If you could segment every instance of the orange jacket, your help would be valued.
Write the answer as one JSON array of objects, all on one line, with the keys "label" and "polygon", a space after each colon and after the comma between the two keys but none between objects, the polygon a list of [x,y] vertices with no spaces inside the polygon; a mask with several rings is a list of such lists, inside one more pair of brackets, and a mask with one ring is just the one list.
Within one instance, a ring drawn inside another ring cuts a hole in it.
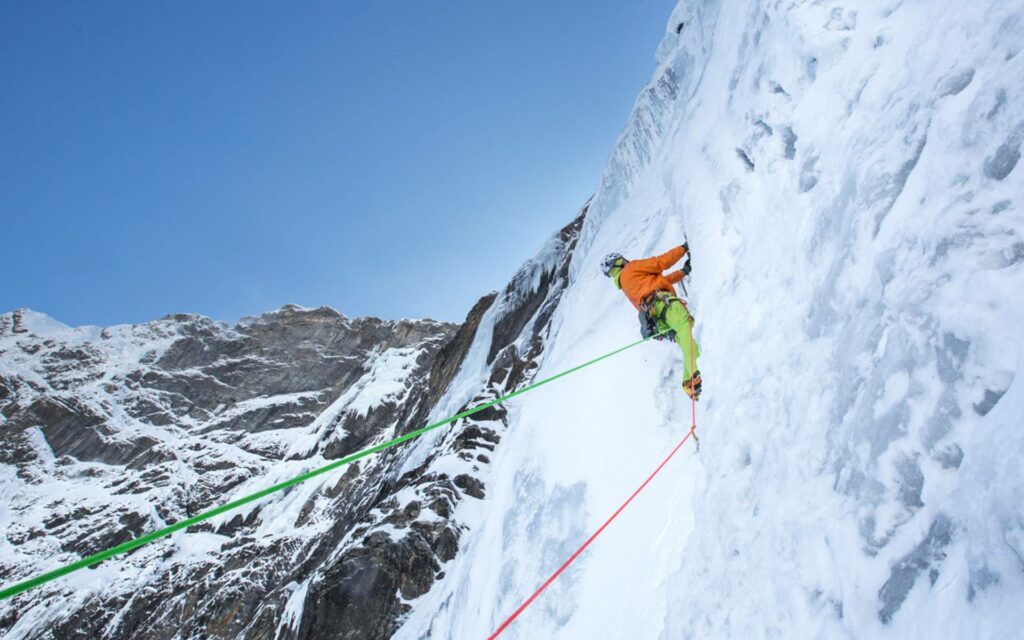
[{"label": "orange jacket", "polygon": [[646,259],[630,261],[622,269],[618,276],[618,284],[631,303],[639,310],[640,302],[648,295],[656,291],[662,290],[677,295],[673,285],[683,279],[684,275],[681,270],[673,271],[666,276],[661,273],[672,266],[684,257],[686,250],[680,245],[661,255]]}]

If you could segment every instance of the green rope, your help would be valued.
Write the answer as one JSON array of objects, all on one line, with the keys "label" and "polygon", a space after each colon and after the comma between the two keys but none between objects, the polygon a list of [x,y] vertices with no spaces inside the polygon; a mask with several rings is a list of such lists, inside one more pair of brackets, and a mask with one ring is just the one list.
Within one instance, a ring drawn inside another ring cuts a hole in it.
[{"label": "green rope", "polygon": [[636,346],[656,336],[650,336],[508,394],[393,439],[355,453],[303,474],[225,504],[215,507],[189,518],[53,570],[15,584],[0,591],[0,601],[7,599],[76,571],[99,563],[114,556],[126,553],[171,534],[222,514],[346,465],[377,452],[384,450],[418,437],[428,432],[508,400]]}]

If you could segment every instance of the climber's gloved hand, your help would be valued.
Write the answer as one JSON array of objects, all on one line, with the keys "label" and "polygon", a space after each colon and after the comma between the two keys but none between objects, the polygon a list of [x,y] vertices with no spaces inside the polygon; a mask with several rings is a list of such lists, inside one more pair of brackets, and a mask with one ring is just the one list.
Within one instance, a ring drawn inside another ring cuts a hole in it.
[{"label": "climber's gloved hand", "polygon": [[691,263],[688,259],[680,270],[683,272],[684,276],[688,276],[690,274],[692,267],[691,268]]},{"label": "climber's gloved hand", "polygon": [[684,241],[681,246],[687,254],[690,250],[687,241]]}]

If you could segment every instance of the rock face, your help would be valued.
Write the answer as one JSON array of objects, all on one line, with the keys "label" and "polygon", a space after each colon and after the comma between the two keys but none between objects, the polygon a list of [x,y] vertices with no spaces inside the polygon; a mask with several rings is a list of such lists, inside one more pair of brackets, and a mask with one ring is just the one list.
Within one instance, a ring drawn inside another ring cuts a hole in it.
[{"label": "rock face", "polygon": [[[194,315],[174,315],[144,325],[71,329],[27,309],[0,316],[0,481],[5,499],[0,515],[0,574],[5,585],[133,538],[509,392],[531,379],[553,309],[567,283],[569,262],[586,210],[519,271],[506,290],[482,297],[461,326],[431,321],[350,319],[329,308],[307,309],[291,306],[231,326]],[[388,638],[399,627],[411,600],[428,592],[459,549],[462,505],[486,496],[490,457],[505,426],[505,409],[497,405],[406,445],[367,458],[113,560],[0,603],[0,631],[11,638]]]}]

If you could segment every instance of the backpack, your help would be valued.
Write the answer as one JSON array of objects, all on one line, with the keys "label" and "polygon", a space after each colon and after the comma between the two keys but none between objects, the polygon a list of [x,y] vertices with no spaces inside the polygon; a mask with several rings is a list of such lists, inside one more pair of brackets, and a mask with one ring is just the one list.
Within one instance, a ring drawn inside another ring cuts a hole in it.
[{"label": "backpack", "polygon": [[[672,300],[680,300],[675,296],[666,292],[655,292],[644,298],[640,303],[639,320],[641,327],[641,335],[645,340],[653,336],[655,339],[675,341],[676,331],[671,329],[659,335],[659,320],[664,323],[666,311]],[[660,315],[656,313],[654,302],[659,299],[663,302]]]},{"label": "backpack", "polygon": [[[642,338],[647,339],[656,335],[659,331],[656,318],[651,317],[643,308],[639,312],[639,319]],[[667,334],[657,335],[656,339],[662,339]]]}]

